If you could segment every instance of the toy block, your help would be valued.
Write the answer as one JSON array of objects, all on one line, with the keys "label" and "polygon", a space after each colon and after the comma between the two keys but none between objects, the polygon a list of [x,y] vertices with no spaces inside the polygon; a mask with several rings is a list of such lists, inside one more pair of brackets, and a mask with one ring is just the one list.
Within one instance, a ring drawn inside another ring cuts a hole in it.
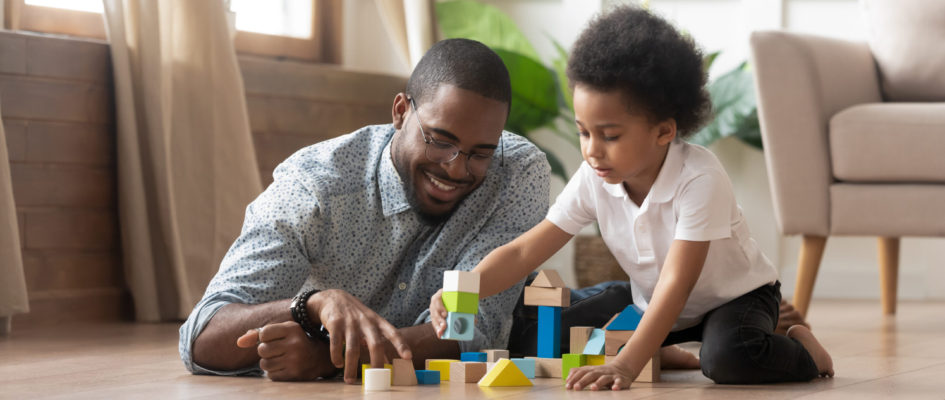
[{"label": "toy block", "polygon": [[364,391],[385,391],[390,390],[391,384],[391,370],[386,368],[369,368],[364,370],[363,381]]},{"label": "toy block", "polygon": [[440,384],[440,371],[436,370],[416,370],[416,377],[418,384],[423,385],[436,384]]},{"label": "toy block", "polygon": [[443,285],[443,292],[456,292],[479,293],[480,282],[480,278],[479,274],[468,271],[452,270],[444,272]]},{"label": "toy block", "polygon": [[512,361],[526,377],[530,379],[534,379],[536,375],[536,363],[534,359],[520,358],[513,358],[509,360]]},{"label": "toy block", "polygon": [[585,365],[604,365],[606,361],[605,357],[607,356],[603,355],[585,355],[588,357],[586,358],[587,364]]},{"label": "toy block", "polygon": [[594,329],[593,327],[579,326],[570,326],[569,351],[572,353],[576,353],[583,352],[583,350],[591,333]]},{"label": "toy block", "polygon": [[[363,381],[365,375],[365,371],[372,368],[370,364],[362,364],[361,370],[361,374],[362,380]],[[389,364],[385,363],[384,365],[384,369],[391,369],[392,371],[393,367],[392,364]],[[393,380],[390,381],[393,382]]]},{"label": "toy block", "polygon": [[476,314],[478,310],[478,303],[479,297],[478,293],[447,291],[442,292],[442,300],[445,307],[448,312],[457,312],[471,314]]},{"label": "toy block", "polygon": [[392,366],[392,386],[414,386],[418,384],[417,375],[412,361],[398,358],[394,358]]},{"label": "toy block", "polygon": [[524,305],[561,307],[568,307],[570,304],[570,290],[567,288],[548,288],[529,286],[525,287]]},{"label": "toy block", "polygon": [[626,344],[635,331],[623,331],[605,330],[605,354],[613,356],[617,355],[622,347]]},{"label": "toy block", "polygon": [[533,281],[529,286],[535,287],[556,288],[565,288],[566,286],[564,282],[561,278],[557,271],[553,270],[542,270]]},{"label": "toy block", "polygon": [[591,334],[582,352],[583,354],[592,355],[603,355],[605,352],[605,339],[606,341],[605,332],[601,329],[594,329]]},{"label": "toy block", "polygon": [[566,380],[571,369],[587,365],[587,356],[583,354],[564,354],[562,357],[562,371],[561,375],[562,379]]},{"label": "toy block", "polygon": [[625,331],[632,330],[636,330],[643,316],[643,310],[634,304],[629,304],[623,311],[618,314],[616,318],[611,320],[605,328],[607,330],[621,330]]},{"label": "toy block", "polygon": [[501,359],[496,364],[478,383],[479,386],[489,387],[516,386],[533,386],[533,384],[517,366],[508,359]]},{"label": "toy block", "polygon": [[510,358],[509,351],[500,349],[488,349],[483,351],[487,356],[487,362],[496,362],[502,358]]},{"label": "toy block", "polygon": [[486,362],[456,362],[450,364],[449,380],[452,382],[475,383],[479,381],[487,373]]},{"label": "toy block", "polygon": [[450,377],[450,363],[460,362],[459,360],[447,359],[427,359],[425,362],[425,369],[439,371],[440,381],[449,381]]},{"label": "toy block", "polygon": [[487,373],[493,369],[494,367],[496,363],[497,362],[486,362],[487,369]]},{"label": "toy block", "polygon": [[473,314],[454,312],[449,312],[447,319],[447,328],[441,339],[468,341],[473,339],[474,335],[474,321],[475,315]]},{"label": "toy block", "polygon": [[549,358],[527,357],[525,358],[535,360],[535,377],[540,378],[560,378],[562,373],[562,358]]},{"label": "toy block", "polygon": [[462,352],[461,355],[460,361],[465,362],[483,362],[483,363],[487,361],[487,354],[483,352]]},{"label": "toy block", "polygon": [[561,307],[538,306],[538,333],[537,356],[544,358],[559,358],[561,354],[560,347],[561,337]]}]

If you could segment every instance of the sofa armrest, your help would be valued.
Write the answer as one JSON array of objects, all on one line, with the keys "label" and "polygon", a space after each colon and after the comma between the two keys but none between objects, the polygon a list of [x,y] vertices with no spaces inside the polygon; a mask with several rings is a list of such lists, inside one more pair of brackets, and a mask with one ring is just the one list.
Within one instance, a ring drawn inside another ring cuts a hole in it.
[{"label": "sofa armrest", "polygon": [[829,119],[837,112],[855,104],[881,101],[878,76],[873,58],[867,44],[778,31],[758,31],[751,35],[751,61],[754,68],[758,109],[765,155],[778,224],[782,233],[828,236],[829,232],[829,186],[833,181],[827,132]]}]

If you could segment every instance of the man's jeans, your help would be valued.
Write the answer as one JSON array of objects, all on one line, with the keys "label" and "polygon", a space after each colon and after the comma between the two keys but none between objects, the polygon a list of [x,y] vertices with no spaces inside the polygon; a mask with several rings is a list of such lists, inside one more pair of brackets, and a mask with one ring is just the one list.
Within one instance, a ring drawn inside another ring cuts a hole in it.
[{"label": "man's jeans", "polygon": [[[816,378],[819,372],[810,355],[797,340],[773,333],[778,321],[780,294],[780,281],[772,285],[764,285],[709,312],[700,324],[668,335],[662,346],[692,341],[702,342],[700,358],[703,374],[717,383],[743,384],[806,381]],[[563,309],[561,315],[561,353],[578,352],[584,349],[569,349],[570,326],[588,326],[600,328],[632,302],[629,281],[612,281],[585,288],[571,290],[571,306]],[[509,340],[509,349],[512,356],[535,355],[537,347],[537,307],[523,305],[524,293],[513,312],[513,326]],[[526,281],[527,286],[537,274],[533,272]]]}]

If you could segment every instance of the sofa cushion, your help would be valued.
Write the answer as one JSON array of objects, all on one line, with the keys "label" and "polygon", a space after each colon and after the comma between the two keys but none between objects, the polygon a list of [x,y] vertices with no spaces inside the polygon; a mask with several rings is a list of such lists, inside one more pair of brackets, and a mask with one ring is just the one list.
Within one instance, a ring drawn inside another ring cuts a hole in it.
[{"label": "sofa cushion", "polygon": [[829,139],[833,176],[840,181],[853,182],[924,182],[945,183],[945,103],[873,103],[854,106],[844,110],[832,117],[829,124]]},{"label": "sofa cushion", "polygon": [[887,101],[945,101],[945,44],[945,1],[937,0],[863,0],[863,5],[867,20],[869,44],[879,67],[884,95]]}]

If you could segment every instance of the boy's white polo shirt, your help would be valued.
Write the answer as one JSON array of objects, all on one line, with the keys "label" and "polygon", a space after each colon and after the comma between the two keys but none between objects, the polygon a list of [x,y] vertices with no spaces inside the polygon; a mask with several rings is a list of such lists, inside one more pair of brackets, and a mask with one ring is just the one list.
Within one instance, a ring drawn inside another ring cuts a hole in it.
[{"label": "boy's white polo shirt", "polygon": [[778,278],[777,270],[758,248],[735,200],[730,180],[716,157],[705,148],[676,139],[671,145],[654,185],[639,208],[631,199],[621,184],[608,184],[584,161],[548,212],[547,219],[563,230],[573,235],[595,220],[599,223],[602,238],[630,279],[634,304],[646,310],[673,240],[711,241],[707,258],[700,276],[673,330],[684,329],[698,324],[708,311],[766,284],[773,284]]}]

